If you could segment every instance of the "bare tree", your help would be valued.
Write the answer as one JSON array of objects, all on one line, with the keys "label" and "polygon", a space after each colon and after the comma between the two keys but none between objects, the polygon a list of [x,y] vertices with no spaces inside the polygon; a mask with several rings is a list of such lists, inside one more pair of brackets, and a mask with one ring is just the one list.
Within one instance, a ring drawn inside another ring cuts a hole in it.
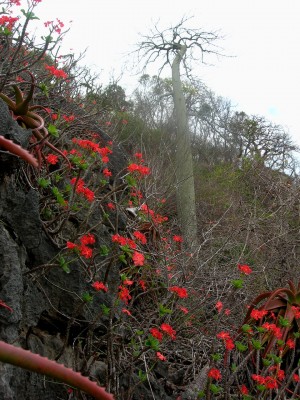
[{"label": "bare tree", "polygon": [[214,43],[219,37],[217,33],[213,32],[204,32],[198,29],[190,29],[183,26],[190,18],[183,18],[178,24],[173,27],[163,30],[158,29],[157,25],[151,30],[149,35],[142,36],[142,40],[138,45],[138,54],[140,59],[144,60],[146,65],[164,57],[164,61],[159,71],[161,72],[165,66],[171,66],[172,74],[172,94],[174,103],[176,126],[176,181],[177,205],[178,215],[183,234],[187,243],[194,245],[197,241],[196,203],[195,197],[193,165],[190,135],[188,125],[188,116],[180,72],[180,66],[183,65],[186,75],[190,76],[191,69],[190,62],[195,61],[204,62],[203,57],[205,53],[219,54]]}]

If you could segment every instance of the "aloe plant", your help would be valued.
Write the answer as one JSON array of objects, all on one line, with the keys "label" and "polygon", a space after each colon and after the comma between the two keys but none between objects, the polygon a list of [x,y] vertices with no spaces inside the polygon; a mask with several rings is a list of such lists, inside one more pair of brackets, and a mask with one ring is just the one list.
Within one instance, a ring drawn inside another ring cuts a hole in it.
[{"label": "aloe plant", "polygon": [[[300,361],[296,351],[300,343],[300,282],[296,286],[292,281],[288,281],[288,287],[282,287],[273,291],[262,293],[254,299],[249,308],[242,326],[239,330],[236,343],[238,353],[242,344],[244,347],[243,353],[238,354],[239,363],[241,367],[237,368],[228,383],[232,383],[234,377],[239,376],[239,381],[244,384],[247,379],[256,394],[261,393],[259,398],[265,398],[263,392],[267,396],[268,391],[273,390],[280,394],[289,395],[293,396],[289,398],[300,398],[296,393],[299,391],[300,371]],[[242,366],[247,368],[248,374],[242,374],[245,370]]]},{"label": "aloe plant", "polygon": [[[43,106],[37,105],[30,106],[30,103],[33,97],[35,86],[35,81],[34,77],[31,72],[27,71],[30,76],[31,80],[30,88],[28,93],[26,97],[17,85],[13,83],[12,87],[14,91],[15,97],[15,101],[14,101],[6,95],[4,93],[0,93],[0,97],[8,106],[13,118],[20,124],[23,128],[32,129],[33,134],[37,141],[48,147],[53,151],[57,153],[65,159],[70,167],[71,167],[70,163],[66,156],[56,147],[50,143],[47,139],[48,135],[48,131],[45,126],[44,119],[40,115],[35,112],[35,110],[40,109],[45,109]],[[37,150],[40,165],[40,159],[41,159],[39,147]]]},{"label": "aloe plant", "polygon": [[35,167],[38,167],[38,162],[36,158],[30,153],[28,151],[12,141],[0,135],[0,147],[21,158],[27,162],[28,163]]},{"label": "aloe plant", "polygon": [[113,400],[114,398],[111,394],[107,393],[104,389],[88,379],[89,378],[83,376],[79,373],[68,368],[63,365],[31,352],[0,341],[0,361],[7,363],[35,372],[49,376],[49,377],[57,379],[73,387],[75,387],[85,392],[98,400]]}]

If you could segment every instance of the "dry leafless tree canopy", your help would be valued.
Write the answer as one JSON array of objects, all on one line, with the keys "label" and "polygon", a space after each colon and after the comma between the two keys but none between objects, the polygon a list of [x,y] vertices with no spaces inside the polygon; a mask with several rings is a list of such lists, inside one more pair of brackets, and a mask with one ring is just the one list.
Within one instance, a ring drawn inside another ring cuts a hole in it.
[{"label": "dry leafless tree canopy", "polygon": [[177,24],[169,28],[163,29],[159,27],[157,22],[150,30],[149,34],[145,35],[141,35],[141,41],[137,43],[137,49],[133,52],[137,54],[139,63],[142,62],[144,70],[149,63],[154,63],[164,57],[165,59],[159,70],[160,74],[166,65],[171,65],[174,57],[178,51],[184,47],[186,50],[183,59],[183,63],[186,73],[190,72],[191,68],[191,62],[197,62],[206,63],[206,55],[224,56],[222,49],[218,43],[222,38],[219,31],[213,31],[209,32],[198,28],[188,28],[187,26],[193,17],[183,17]]}]

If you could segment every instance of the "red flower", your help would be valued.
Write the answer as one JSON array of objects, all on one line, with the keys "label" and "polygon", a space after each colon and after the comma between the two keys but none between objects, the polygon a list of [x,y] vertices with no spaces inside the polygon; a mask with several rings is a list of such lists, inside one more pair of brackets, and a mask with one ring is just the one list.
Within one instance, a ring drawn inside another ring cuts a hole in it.
[{"label": "red flower", "polygon": [[217,338],[225,340],[231,339],[230,334],[228,332],[222,331],[216,335],[217,337]]},{"label": "red flower", "polygon": [[94,244],[95,242],[95,236],[92,234],[88,233],[88,234],[81,237],[80,240],[81,244],[83,245]]},{"label": "red flower", "polygon": [[220,313],[223,307],[223,303],[220,301],[218,301],[215,306],[216,310],[217,308],[218,313]]},{"label": "red flower", "polygon": [[82,256],[88,259],[92,257],[92,251],[93,251],[92,249],[84,245],[79,247],[81,256]]},{"label": "red flower", "polygon": [[143,156],[141,155],[143,154],[138,152],[134,154],[135,157],[139,159],[142,159]]},{"label": "red flower", "polygon": [[62,70],[57,69],[53,66],[50,66],[46,65],[45,68],[47,70],[54,76],[60,78],[66,79],[68,77],[66,73]]},{"label": "red flower", "polygon": [[135,231],[133,234],[135,238],[141,242],[142,244],[146,244],[147,242],[146,236],[142,233],[138,231]]},{"label": "red flower", "polygon": [[277,378],[281,381],[285,379],[285,372],[286,371],[279,369],[277,373]]},{"label": "red flower", "polygon": [[58,114],[52,114],[51,117],[53,121],[57,120],[58,118]]},{"label": "red flower", "polygon": [[240,390],[242,395],[247,395],[249,392],[248,388],[243,384],[244,385],[242,385]]},{"label": "red flower", "polygon": [[189,310],[185,307],[181,306],[179,307],[181,311],[185,314],[188,314],[189,312]]},{"label": "red flower", "polygon": [[115,210],[116,207],[115,206],[113,203],[109,202],[108,204],[107,202],[107,207],[112,210]]},{"label": "red flower", "polygon": [[225,341],[225,348],[230,351],[234,349],[235,347],[233,340],[231,338],[226,340]]},{"label": "red flower", "polygon": [[131,316],[132,315],[130,311],[127,309],[123,308],[122,311],[123,313],[128,315]]},{"label": "red flower", "polygon": [[123,281],[123,284],[129,286],[130,286],[135,282],[131,280],[127,280],[127,279]]},{"label": "red flower", "polygon": [[300,317],[300,307],[298,306],[293,306],[291,307],[294,313],[296,319],[299,319]]},{"label": "red flower", "polygon": [[109,177],[112,176],[112,172],[107,168],[104,168],[103,172],[102,172],[105,177]]},{"label": "red flower", "polygon": [[237,264],[238,268],[243,274],[248,275],[252,273],[252,269],[247,265],[243,265],[239,264],[238,265]]},{"label": "red flower", "polygon": [[138,284],[140,285],[143,291],[147,290],[146,289],[146,284],[144,280],[139,280]]},{"label": "red flower", "polygon": [[170,336],[172,340],[175,340],[176,338],[176,332],[169,324],[163,323],[161,326],[161,330],[166,333]]},{"label": "red flower", "polygon": [[122,246],[124,246],[128,243],[127,242],[126,238],[118,234],[114,234],[116,235],[112,235],[112,241],[117,243]]},{"label": "red flower", "polygon": [[222,378],[222,376],[220,370],[215,368],[211,368],[208,372],[208,377],[216,380],[221,380]]},{"label": "red flower", "polygon": [[154,337],[160,341],[163,339],[163,335],[162,332],[158,331],[160,330],[156,328],[151,328],[150,330],[150,334]]},{"label": "red flower", "polygon": [[109,291],[108,290],[107,286],[102,282],[98,281],[95,281],[92,285],[93,288],[97,291],[103,290],[105,292]]},{"label": "red flower", "polygon": [[261,310],[253,309],[251,312],[250,317],[256,320],[259,320],[260,319],[266,315],[267,315],[268,311],[266,310]]},{"label": "red flower", "polygon": [[299,382],[300,380],[300,376],[295,373],[294,375],[293,373],[293,378],[294,382]]},{"label": "red flower", "polygon": [[180,298],[184,298],[188,297],[188,294],[186,289],[185,288],[181,288],[176,286],[174,286],[167,289],[171,292],[173,292],[177,294]]},{"label": "red flower", "polygon": [[289,338],[286,342],[287,347],[289,347],[291,349],[295,348],[295,341],[293,339]]},{"label": "red flower", "polygon": [[149,175],[150,173],[150,168],[149,168],[145,166],[133,163],[127,167],[127,168],[129,172],[137,172],[141,174],[142,175]]},{"label": "red flower", "polygon": [[132,259],[135,266],[143,266],[144,264],[145,258],[143,254],[136,251],[135,250],[132,256]]},{"label": "red flower", "polygon": [[166,361],[166,357],[162,354],[159,352],[156,353],[157,358],[161,360],[162,361]]},{"label": "red flower", "polygon": [[173,241],[175,242],[182,243],[183,242],[183,238],[182,237],[178,235],[174,235],[173,237]]},{"label": "red flower", "polygon": [[67,241],[66,245],[68,249],[73,249],[78,247],[75,243],[68,241]]},{"label": "red flower", "polygon": [[129,292],[128,288],[127,288],[124,286],[119,286],[120,292],[119,290],[118,296],[121,300],[125,302],[125,304],[128,304],[128,302],[132,297]]},{"label": "red flower", "polygon": [[53,165],[57,164],[58,160],[58,156],[57,156],[53,154],[49,154],[46,158],[46,159],[48,163]]}]

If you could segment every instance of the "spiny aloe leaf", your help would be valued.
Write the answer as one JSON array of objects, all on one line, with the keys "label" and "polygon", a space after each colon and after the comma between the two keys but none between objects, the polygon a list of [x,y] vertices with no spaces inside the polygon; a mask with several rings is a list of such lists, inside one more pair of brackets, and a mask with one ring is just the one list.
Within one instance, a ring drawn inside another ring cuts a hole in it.
[{"label": "spiny aloe leaf", "polygon": [[98,400],[113,400],[114,398],[111,394],[107,393],[103,388],[99,386],[94,382],[90,381],[87,377],[82,376],[81,374],[70,369],[61,364],[58,363],[24,349],[13,346],[4,342],[0,341],[0,361],[7,363],[35,372],[49,376],[49,377],[57,379],[65,383],[81,390],[92,396]]},{"label": "spiny aloe leaf", "polygon": [[0,147],[2,147],[6,150],[15,155],[21,158],[33,166],[37,168],[38,166],[38,162],[36,158],[25,149],[20,146],[12,141],[8,139],[7,139],[0,135]]}]

